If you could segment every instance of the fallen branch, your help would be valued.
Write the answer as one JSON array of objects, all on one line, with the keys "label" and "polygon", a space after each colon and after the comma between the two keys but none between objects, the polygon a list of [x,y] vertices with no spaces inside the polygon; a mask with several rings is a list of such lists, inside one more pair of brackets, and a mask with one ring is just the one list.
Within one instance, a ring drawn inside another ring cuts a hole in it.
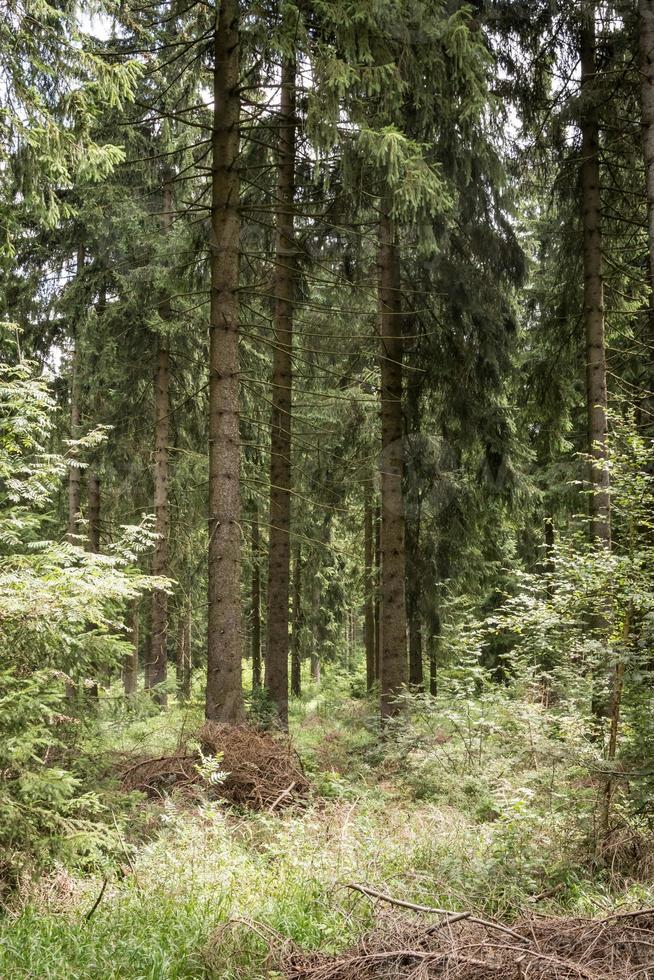
[{"label": "fallen branch", "polygon": [[[399,899],[366,886],[355,883],[347,883],[345,887],[358,892],[368,897],[382,901],[392,905],[423,913],[430,914],[444,915],[452,922],[464,918],[473,923],[508,934],[518,941],[528,943],[532,941],[507,927],[475,916],[470,912],[460,913],[440,908],[422,905]],[[448,922],[444,921],[431,928],[428,932],[434,931]]]},{"label": "fallen branch", "polygon": [[85,917],[85,922],[88,923],[100,904],[106,889],[108,883],[108,879],[104,877],[102,886],[100,892],[95,901],[92,907]]},{"label": "fallen branch", "polygon": [[638,917],[646,915],[654,915],[654,908],[647,908],[645,909],[628,912],[617,912],[610,915],[599,921],[604,922],[612,921],[618,919],[622,919]]},{"label": "fallen branch", "polygon": [[296,785],[296,781],[294,780],[276,799],[269,807],[269,811],[272,812],[281,801],[290,794]]},{"label": "fallen branch", "polygon": [[134,764],[122,772],[122,779],[126,780],[127,776],[142,766],[146,766],[155,763],[172,761],[176,762],[183,761],[194,761],[195,757],[188,755],[174,755],[176,756],[147,757]]}]

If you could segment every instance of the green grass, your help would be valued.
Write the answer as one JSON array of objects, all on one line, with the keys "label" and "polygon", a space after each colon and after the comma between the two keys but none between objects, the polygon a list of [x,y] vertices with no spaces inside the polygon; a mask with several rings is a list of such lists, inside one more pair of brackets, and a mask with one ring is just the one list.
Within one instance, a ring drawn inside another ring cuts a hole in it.
[{"label": "green grass", "polygon": [[[374,713],[365,701],[348,699],[347,681],[336,678],[294,704],[292,724],[297,745],[321,794],[306,810],[292,813],[237,815],[218,804],[192,808],[173,803],[143,809],[143,827],[124,846],[134,849],[131,866],[112,871],[104,898],[89,921],[85,918],[100,891],[102,878],[62,871],[36,885],[0,924],[0,976],[11,978],[213,978],[252,980],[268,976],[263,965],[265,945],[258,933],[242,925],[220,931],[229,919],[251,920],[309,949],[342,950],[372,922],[371,903],[345,888],[347,881],[369,882],[402,897],[455,909],[472,908],[509,919],[548,889],[557,890],[537,906],[548,911],[602,912],[620,903],[653,903],[652,888],[595,871],[584,848],[584,827],[590,800],[569,784],[576,774],[556,733],[551,734],[534,706],[499,703],[479,714],[477,705],[464,707],[462,716],[440,717],[438,726],[414,710],[414,722],[399,729],[379,748]],[[100,743],[115,750],[146,747],[153,753],[176,745],[181,725],[189,725],[189,712],[174,708],[167,716],[102,717]]]}]

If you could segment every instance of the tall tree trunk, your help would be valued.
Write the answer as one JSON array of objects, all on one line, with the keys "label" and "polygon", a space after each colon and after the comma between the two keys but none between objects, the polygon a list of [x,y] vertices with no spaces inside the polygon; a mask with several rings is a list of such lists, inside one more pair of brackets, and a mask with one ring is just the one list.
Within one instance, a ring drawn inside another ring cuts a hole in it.
[{"label": "tall tree trunk", "polygon": [[406,602],[408,625],[409,649],[409,683],[420,691],[423,687],[423,664],[422,625],[420,611],[420,591],[423,586],[420,576],[419,549],[420,519],[420,505],[419,500],[410,519],[406,524]]},{"label": "tall tree trunk", "polygon": [[[70,440],[78,440],[81,435],[81,402],[82,398],[81,389],[79,340],[78,331],[74,327],[71,366],[70,399]],[[68,536],[71,541],[79,534],[79,525],[81,505],[81,479],[82,471],[78,465],[70,465],[68,476]],[[76,274],[78,278],[82,275],[85,257],[84,247],[80,246],[77,252]],[[78,462],[75,448],[70,450],[74,462]]]},{"label": "tall tree trunk", "polygon": [[101,485],[99,476],[96,470],[92,470],[88,475],[87,485],[88,493],[88,550],[96,554],[100,553],[100,532],[101,510]]},{"label": "tall tree trunk", "polygon": [[382,510],[381,533],[381,649],[380,654],[381,712],[384,717],[397,713],[398,707],[396,699],[408,679],[406,632],[405,573],[405,539],[403,485],[404,457],[403,448],[402,381],[403,342],[402,337],[400,264],[399,249],[394,237],[394,230],[388,207],[384,202],[379,229],[379,279],[381,390],[381,419],[382,439],[380,463],[381,505]]},{"label": "tall tree trunk", "polygon": [[[170,519],[168,494],[169,480],[169,464],[168,449],[170,438],[170,357],[167,338],[159,335],[158,344],[155,383],[154,468],[154,502],[156,539],[151,572],[156,576],[169,577],[169,551]],[[155,589],[152,596],[151,615],[151,642],[150,653],[145,673],[145,687],[153,687],[165,683],[167,674],[168,640],[168,595],[164,589]],[[170,234],[173,219],[172,180],[169,176],[163,183],[162,223],[164,235]],[[159,306],[160,318],[168,321],[171,317],[170,300],[166,297]],[[157,700],[162,706],[168,702],[165,691],[158,691]]]},{"label": "tall tree trunk", "polygon": [[375,645],[375,681],[379,681],[380,677],[381,633],[381,506],[375,508],[374,526],[375,534],[375,569],[374,574],[375,578],[374,601],[375,633],[374,641]]},{"label": "tall tree trunk", "polygon": [[641,116],[643,149],[645,169],[648,218],[649,262],[649,287],[650,323],[654,322],[654,0],[639,0],[639,39],[641,90]]},{"label": "tall tree trunk", "polygon": [[[100,532],[101,510],[101,484],[98,472],[94,470],[88,474],[87,482],[88,502],[88,549],[91,553],[99,554],[101,549]],[[99,695],[98,683],[94,680],[87,682],[87,691],[90,698],[97,700]]]},{"label": "tall tree trunk", "polygon": [[293,570],[293,597],[292,604],[293,616],[291,640],[291,694],[296,697],[301,697],[301,633],[303,624],[302,605],[301,601],[302,597],[302,568],[301,547],[298,543],[295,548]]},{"label": "tall tree trunk", "polygon": [[641,87],[641,115],[642,139],[646,186],[649,270],[647,323],[645,333],[645,343],[648,351],[644,354],[645,368],[645,387],[649,393],[642,399],[639,409],[645,416],[644,430],[650,434],[654,426],[654,397],[651,393],[654,388],[654,375],[651,352],[654,346],[654,0],[639,0],[639,44]]},{"label": "tall tree trunk", "polygon": [[122,673],[124,694],[129,698],[134,696],[137,692],[138,688],[139,639],[139,610],[136,602],[132,604],[131,621],[131,650],[125,659]]},{"label": "tall tree trunk", "polygon": [[366,659],[366,684],[369,692],[374,685],[376,677],[375,662],[375,629],[374,596],[375,591],[373,570],[374,552],[373,507],[370,492],[367,492],[364,502],[364,636]]},{"label": "tall tree trunk", "polygon": [[241,672],[241,623],[240,600],[241,547],[240,536],[239,330],[240,184],[239,169],[240,63],[239,0],[222,0],[214,33],[213,116],[212,138],[211,289],[209,356],[209,467],[208,625],[206,707],[206,718],[227,722],[238,722],[244,714]]},{"label": "tall tree trunk", "polygon": [[609,472],[607,456],[607,391],[602,260],[601,211],[599,152],[599,133],[595,86],[596,77],[595,56],[595,5],[591,4],[583,24],[581,36],[582,148],[582,169],[581,176],[582,198],[584,287],[584,321],[586,333],[588,436],[591,459],[590,472],[591,493],[590,504],[592,538],[609,549],[611,541],[609,483]]},{"label": "tall tree trunk", "polygon": [[[170,520],[168,495],[169,479],[169,464],[168,449],[170,438],[170,357],[167,338],[159,335],[158,340],[155,379],[154,472],[154,502],[156,539],[151,572],[156,576],[169,577],[169,550]],[[145,673],[145,686],[149,688],[165,683],[167,674],[168,640],[168,596],[165,590],[155,589],[152,596],[151,615],[151,647]],[[168,177],[163,183],[162,222],[164,236],[170,233],[173,217],[172,178]],[[159,312],[162,319],[168,321],[171,317],[170,299],[166,298],[160,303]],[[167,704],[167,695],[160,690],[157,694],[157,701],[162,705]]]},{"label": "tall tree trunk", "polygon": [[[156,540],[152,564],[152,574],[158,576],[167,576],[169,572],[169,536],[170,524],[168,498],[169,471],[168,458],[170,403],[169,399],[170,367],[169,351],[164,341],[160,339],[158,352],[155,385],[155,442],[154,465],[154,500]],[[167,593],[161,589],[155,589],[152,594],[151,617],[151,647],[145,674],[145,687],[150,688],[165,682],[167,673],[168,608]],[[164,706],[167,700],[165,692],[159,691],[156,700]]]},{"label": "tall tree trunk", "polygon": [[294,229],[295,139],[295,57],[284,59],[282,67],[278,146],[278,169],[276,203],[275,302],[273,325],[274,335],[272,388],[270,491],[270,520],[267,623],[267,652],[265,668],[265,683],[276,709],[279,721],[286,728],[288,721],[289,595],[290,578],[291,458],[292,369],[293,304],[295,254]]},{"label": "tall tree trunk", "polygon": [[418,690],[423,690],[423,647],[422,624],[419,615],[416,611],[409,619],[409,683]]},{"label": "tall tree trunk", "polygon": [[[608,453],[607,390],[602,258],[600,168],[599,159],[599,129],[596,84],[596,52],[595,3],[590,3],[583,22],[581,34],[582,154],[581,186],[582,196],[584,291],[584,320],[586,337],[588,434],[590,463],[590,510],[592,539],[608,551],[611,546],[611,538]],[[609,705],[603,692],[598,687],[592,697],[592,712],[600,719],[608,713]],[[606,625],[606,608],[599,608],[594,619],[595,627],[603,630]]]},{"label": "tall tree trunk", "polygon": [[431,696],[436,697],[438,690],[438,651],[440,643],[441,626],[439,614],[436,612],[432,632],[429,643],[429,692]]},{"label": "tall tree trunk", "polygon": [[191,634],[192,610],[190,604],[183,609],[180,617],[177,662],[177,683],[178,695],[180,702],[184,703],[189,700],[191,691],[192,667]]},{"label": "tall tree trunk", "polygon": [[546,516],[544,524],[544,571],[548,575],[547,588],[547,592],[548,598],[552,598],[553,592],[551,577],[556,572],[556,566],[554,556],[555,539],[554,522],[552,514]]},{"label": "tall tree trunk", "polygon": [[257,690],[261,687],[262,673],[261,650],[261,598],[260,533],[257,510],[255,509],[251,529],[251,565],[252,569],[251,590],[251,627],[252,689]]},{"label": "tall tree trunk", "polygon": [[317,683],[320,683],[321,673],[321,667],[319,653],[321,647],[322,637],[322,632],[320,620],[321,610],[321,587],[319,574],[319,568],[315,568],[312,583],[311,603],[312,625],[313,631],[311,655],[310,656],[310,670],[312,679]]},{"label": "tall tree trunk", "polygon": [[599,856],[603,856],[602,851],[610,830],[610,822],[613,796],[616,783],[614,776],[610,771],[614,766],[617,751],[625,670],[625,656],[627,652],[630,640],[631,625],[633,617],[633,608],[631,603],[624,618],[623,631],[623,652],[617,659],[614,667],[611,696],[609,710],[609,736],[605,754],[606,760],[609,764],[609,771],[607,775],[599,811],[597,848]]}]

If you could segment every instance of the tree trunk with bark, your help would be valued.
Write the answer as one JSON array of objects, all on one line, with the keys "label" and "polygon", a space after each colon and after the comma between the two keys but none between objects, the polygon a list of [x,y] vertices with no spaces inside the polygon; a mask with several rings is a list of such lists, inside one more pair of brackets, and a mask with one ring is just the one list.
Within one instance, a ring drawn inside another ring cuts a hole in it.
[{"label": "tree trunk with bark", "polygon": [[179,628],[177,662],[177,688],[179,701],[184,704],[189,700],[191,692],[192,670],[192,654],[191,645],[192,635],[191,631],[192,623],[192,611],[190,605],[182,610],[180,617]]},{"label": "tree trunk with bark", "polygon": [[583,296],[587,367],[586,375],[591,495],[590,500],[591,530],[592,538],[608,549],[611,543],[609,477],[607,454],[607,388],[602,257],[600,170],[599,157],[599,131],[595,87],[596,77],[595,54],[595,8],[593,4],[585,18],[581,31],[582,155],[581,188],[582,196],[584,292]]},{"label": "tree trunk with bark", "polygon": [[303,625],[302,602],[302,567],[301,546],[297,544],[294,551],[293,572],[293,590],[292,605],[293,615],[291,639],[291,694],[295,697],[301,697],[301,636]]},{"label": "tree trunk with bark", "polygon": [[319,653],[322,641],[322,632],[320,620],[321,606],[321,588],[319,567],[314,572],[312,583],[311,603],[312,625],[313,634],[312,641],[312,648],[310,658],[310,671],[312,679],[317,683],[320,683],[321,673],[321,667]]},{"label": "tree trunk with bark", "polygon": [[373,568],[374,564],[374,548],[373,507],[370,493],[366,493],[364,504],[364,636],[366,659],[366,681],[368,692],[372,689],[376,680],[375,649],[375,620],[374,603],[375,589]]},{"label": "tree trunk with bark", "polygon": [[[91,553],[99,554],[101,549],[100,527],[101,515],[101,484],[98,472],[94,470],[88,474],[87,482],[88,504],[88,549]],[[97,700],[99,696],[98,682],[94,680],[87,683],[87,693],[91,699]]]},{"label": "tree trunk with bark", "polygon": [[295,269],[294,212],[296,122],[295,117],[295,58],[284,58],[282,69],[279,122],[275,264],[274,287],[275,291],[273,329],[274,333],[272,392],[270,491],[270,522],[267,615],[267,652],[265,668],[265,684],[276,710],[279,722],[286,728],[288,721],[289,598],[290,582],[291,456],[293,312]]},{"label": "tree trunk with bark", "polygon": [[648,270],[649,274],[647,319],[644,332],[644,386],[647,391],[638,408],[639,415],[644,417],[642,429],[650,435],[654,426],[654,370],[652,354],[654,347],[654,0],[639,0],[638,6],[639,18],[639,60],[641,84],[641,121],[647,204],[648,252]]},{"label": "tree trunk with bark", "polygon": [[[159,335],[155,379],[154,468],[154,503],[156,540],[152,564],[152,575],[169,577],[169,553],[170,519],[168,492],[169,486],[169,463],[168,450],[170,438],[170,357],[167,338]],[[145,686],[149,688],[164,684],[167,676],[168,642],[168,595],[164,589],[155,589],[152,594],[151,615],[151,647],[145,673]],[[163,187],[162,225],[164,236],[170,233],[173,218],[172,178],[166,178]],[[162,320],[171,319],[170,300],[166,297],[158,307]],[[156,696],[158,704],[165,705],[167,701],[166,692],[159,690]]]},{"label": "tree trunk with bark", "polygon": [[380,221],[378,262],[380,323],[381,401],[381,419],[382,439],[380,463],[381,509],[381,646],[380,655],[381,711],[383,718],[398,713],[397,697],[408,680],[406,603],[405,598],[405,538],[403,484],[404,464],[402,399],[402,365],[403,351],[401,301],[400,258],[388,206],[384,203]]},{"label": "tree trunk with bark", "polygon": [[436,612],[433,627],[432,635],[429,642],[429,692],[431,696],[436,697],[438,690],[438,651],[440,643],[441,628],[440,621],[440,616]]},{"label": "tree trunk with bark", "polygon": [[377,506],[375,509],[374,528],[375,534],[375,561],[374,580],[375,584],[374,593],[375,641],[375,681],[379,681],[380,677],[381,628],[381,524],[381,507]]},{"label": "tree trunk with bark", "polygon": [[100,478],[96,470],[89,472],[87,481],[88,499],[88,549],[91,553],[100,554],[101,489],[101,485]]},{"label": "tree trunk with bark", "polygon": [[[82,391],[80,372],[80,356],[78,331],[74,327],[73,336],[73,347],[71,361],[70,403],[70,440],[78,440],[81,435],[81,413]],[[70,465],[68,475],[68,532],[69,540],[74,540],[79,533],[79,526],[81,506],[81,483],[82,471],[78,465]],[[85,258],[84,247],[80,247],[77,253],[76,274],[78,278],[82,275]],[[77,454],[75,449],[71,449],[72,461],[77,463]]]},{"label": "tree trunk with bark", "polygon": [[641,89],[641,117],[643,150],[645,169],[647,204],[647,216],[649,251],[649,304],[650,324],[654,324],[654,0],[639,0],[639,46]]},{"label": "tree trunk with bark", "polygon": [[252,570],[251,585],[251,648],[252,670],[252,687],[254,691],[260,689],[262,680],[261,637],[261,578],[260,531],[258,519],[258,513],[255,507],[251,530],[251,566]]},{"label": "tree trunk with bark", "polygon": [[[154,471],[154,503],[156,540],[152,565],[152,575],[166,577],[169,573],[169,551],[170,519],[168,495],[169,477],[168,449],[170,437],[170,357],[167,339],[159,335],[157,346],[157,361],[155,375]],[[163,589],[155,589],[152,594],[151,617],[151,644],[145,672],[145,686],[149,688],[165,683],[167,674],[168,642],[168,595]],[[168,235],[172,226],[173,213],[172,192],[172,178],[167,178],[163,185],[162,227],[164,235]],[[162,319],[168,321],[171,317],[170,299],[166,298],[160,303],[159,312]],[[165,692],[161,691],[157,693],[157,702],[165,706],[167,700]]]},{"label": "tree trunk with bark", "polygon": [[137,604],[133,603],[131,618],[131,651],[126,657],[123,665],[122,676],[124,693],[126,697],[131,698],[137,693],[138,687],[139,643],[139,612]]},{"label": "tree trunk with bark", "polygon": [[226,722],[239,722],[244,714],[241,671],[241,623],[240,600],[241,548],[240,533],[239,330],[240,187],[239,164],[240,71],[239,0],[221,0],[214,37],[211,239],[210,243],[211,289],[209,347],[209,480],[208,613],[206,718]]},{"label": "tree trunk with bark", "polygon": [[409,683],[418,690],[423,690],[423,660],[422,627],[420,611],[420,594],[424,584],[420,578],[419,548],[420,544],[420,505],[418,501],[411,518],[406,524],[406,602],[408,625],[409,651]]}]

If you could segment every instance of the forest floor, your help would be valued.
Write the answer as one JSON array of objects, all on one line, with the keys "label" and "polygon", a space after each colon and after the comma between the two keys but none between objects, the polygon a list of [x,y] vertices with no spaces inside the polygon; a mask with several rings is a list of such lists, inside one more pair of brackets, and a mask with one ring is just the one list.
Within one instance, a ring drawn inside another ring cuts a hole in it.
[{"label": "forest floor", "polygon": [[[619,977],[620,956],[626,957],[623,932],[605,951],[602,969],[617,956],[613,972],[569,964],[559,942],[549,945],[550,916],[564,923],[583,955],[612,935],[608,926],[637,920],[606,918],[654,905],[654,854],[646,836],[626,827],[616,830],[609,849],[598,862],[589,843],[598,788],[584,763],[583,742],[571,720],[546,715],[539,705],[498,693],[495,699],[441,698],[428,710],[416,699],[409,721],[399,722],[384,741],[379,740],[374,704],[352,696],[352,679],[327,678],[319,692],[311,686],[292,706],[291,734],[313,789],[303,804],[250,811],[174,793],[157,801],[122,790],[116,777],[116,760],[141,754],[164,755],[178,747],[181,733],[199,728],[201,707],[171,709],[163,716],[112,709],[110,697],[101,708],[101,721],[85,736],[85,778],[102,784],[104,838],[89,845],[87,867],[59,870],[24,889],[0,927],[0,976],[4,978],[216,978],[250,980],[267,977],[492,976]],[[510,971],[479,967],[480,927],[465,919],[439,933],[425,931],[437,919],[377,902],[347,886],[359,883],[410,902],[465,913],[509,925]],[[384,951],[410,941],[415,949],[403,972]],[[466,947],[466,973],[443,948],[443,936]],[[533,963],[522,956],[520,940],[531,943],[536,915],[539,923]],[[370,941],[356,947],[372,928],[380,929],[372,960]],[[312,955],[316,951],[328,955],[348,951],[345,964]],[[654,976],[654,967],[642,966],[623,976]],[[654,932],[654,918],[639,920],[640,933]],[[451,972],[424,973],[431,962]],[[381,972],[389,963],[396,972]]]}]

